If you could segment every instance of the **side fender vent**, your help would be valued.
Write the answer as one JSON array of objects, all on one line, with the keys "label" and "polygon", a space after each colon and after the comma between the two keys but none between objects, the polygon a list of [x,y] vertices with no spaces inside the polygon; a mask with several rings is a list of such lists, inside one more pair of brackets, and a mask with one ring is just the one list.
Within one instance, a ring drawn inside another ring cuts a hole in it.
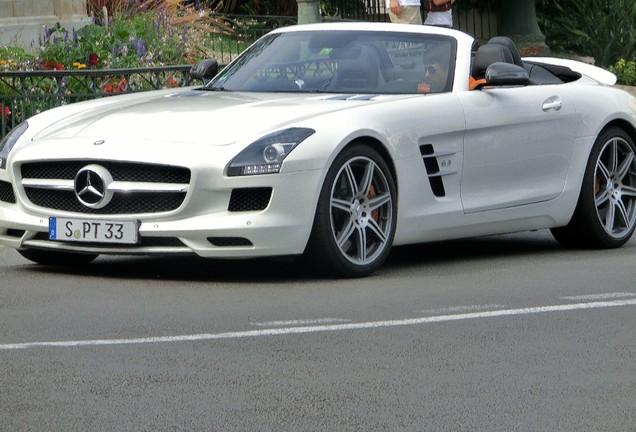
[{"label": "side fender vent", "polygon": [[456,171],[452,170],[444,170],[440,168],[438,161],[438,157],[455,155],[455,152],[435,152],[434,148],[432,144],[425,144],[420,146],[420,150],[428,177],[433,194],[437,197],[444,197],[446,194],[443,182],[443,177],[449,175],[456,174]]}]

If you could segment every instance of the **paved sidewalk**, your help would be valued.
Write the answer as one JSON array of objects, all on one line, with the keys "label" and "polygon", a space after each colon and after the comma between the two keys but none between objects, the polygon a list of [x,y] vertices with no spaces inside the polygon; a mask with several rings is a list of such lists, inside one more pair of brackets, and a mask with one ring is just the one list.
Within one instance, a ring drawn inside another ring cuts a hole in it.
[{"label": "paved sidewalk", "polygon": [[636,96],[636,87],[634,86],[615,85],[615,87],[620,88],[630,93],[635,96]]}]

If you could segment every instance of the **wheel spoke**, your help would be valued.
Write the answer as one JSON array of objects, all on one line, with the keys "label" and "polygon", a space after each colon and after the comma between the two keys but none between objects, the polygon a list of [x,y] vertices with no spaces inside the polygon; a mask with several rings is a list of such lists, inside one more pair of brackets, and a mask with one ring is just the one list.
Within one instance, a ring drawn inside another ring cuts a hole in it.
[{"label": "wheel spoke", "polygon": [[368,227],[378,238],[378,239],[382,244],[386,243],[387,239],[386,234],[380,226],[374,219],[370,219]]},{"label": "wheel spoke", "polygon": [[609,181],[611,175],[609,170],[608,169],[599,158],[597,162],[597,172],[600,171],[604,178],[606,182]]},{"label": "wheel spoke", "polygon": [[331,207],[345,212],[350,212],[350,202],[346,200],[341,199],[332,197],[331,202]]},{"label": "wheel spoke", "polygon": [[597,208],[601,206],[606,202],[608,201],[611,195],[611,193],[606,189],[604,189],[600,194],[595,197],[595,204]]},{"label": "wheel spoke", "polygon": [[357,245],[358,259],[360,263],[365,263],[367,259],[367,244],[366,229],[359,228],[355,231],[359,234],[356,236],[357,240]]},{"label": "wheel spoke", "polygon": [[616,173],[618,165],[618,141],[617,139],[613,139],[611,145],[610,143],[609,152],[610,152],[609,157],[609,171],[611,174]]},{"label": "wheel spoke", "polygon": [[365,195],[369,195],[371,189],[375,167],[374,163],[370,162],[366,165],[365,170],[360,183],[358,191]]},{"label": "wheel spoke", "polygon": [[623,185],[621,189],[622,194],[623,196],[632,197],[636,197],[636,187],[627,186]]},{"label": "wheel spoke", "polygon": [[345,169],[345,173],[346,179],[351,191],[353,196],[357,195],[359,191],[358,190],[358,186],[355,177],[355,175],[351,166],[351,164],[347,164],[344,168]]},{"label": "wheel spoke", "polygon": [[379,195],[370,200],[369,201],[369,207],[371,211],[375,210],[385,205],[386,204],[391,202],[391,195],[387,193],[388,194]]},{"label": "wheel spoke", "polygon": [[613,232],[615,217],[615,206],[610,202],[606,209],[605,226],[606,231],[611,234]]},{"label": "wheel spoke", "polygon": [[618,166],[617,171],[617,178],[621,180],[623,180],[630,171],[630,167],[631,169],[635,158],[635,154],[630,152],[622,163]]},{"label": "wheel spoke", "polygon": [[355,226],[353,218],[350,217],[342,228],[337,237],[336,241],[340,249],[342,250],[344,245],[350,238],[355,231]]},{"label": "wheel spoke", "polygon": [[628,212],[624,204],[621,200],[620,200],[616,202],[616,206],[620,215],[625,223],[625,229],[629,230],[631,227],[631,223],[629,219]]}]

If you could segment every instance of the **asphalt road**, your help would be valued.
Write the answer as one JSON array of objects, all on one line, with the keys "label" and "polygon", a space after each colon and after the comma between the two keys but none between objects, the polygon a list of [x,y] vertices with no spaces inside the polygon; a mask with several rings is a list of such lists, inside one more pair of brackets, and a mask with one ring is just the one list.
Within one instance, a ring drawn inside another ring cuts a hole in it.
[{"label": "asphalt road", "polygon": [[11,250],[0,248],[0,431],[578,431],[636,431],[636,239],[622,249],[607,251],[572,251],[561,249],[546,231],[397,248],[386,266],[372,277],[355,280],[322,280],[304,276],[293,263],[270,261],[209,261],[192,258],[164,259],[100,257],[94,264],[80,269],[63,270],[32,265]]}]

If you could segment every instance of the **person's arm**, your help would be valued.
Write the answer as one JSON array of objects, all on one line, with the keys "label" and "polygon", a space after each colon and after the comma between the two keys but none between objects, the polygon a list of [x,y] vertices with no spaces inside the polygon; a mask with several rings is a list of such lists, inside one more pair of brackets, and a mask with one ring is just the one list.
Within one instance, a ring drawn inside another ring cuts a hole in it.
[{"label": "person's arm", "polygon": [[391,12],[395,14],[395,15],[399,15],[400,13],[400,6],[398,0],[390,0],[390,2],[389,4]]},{"label": "person's arm", "polygon": [[440,6],[450,2],[451,4],[454,3],[455,0],[432,0],[433,4],[436,6]]}]

